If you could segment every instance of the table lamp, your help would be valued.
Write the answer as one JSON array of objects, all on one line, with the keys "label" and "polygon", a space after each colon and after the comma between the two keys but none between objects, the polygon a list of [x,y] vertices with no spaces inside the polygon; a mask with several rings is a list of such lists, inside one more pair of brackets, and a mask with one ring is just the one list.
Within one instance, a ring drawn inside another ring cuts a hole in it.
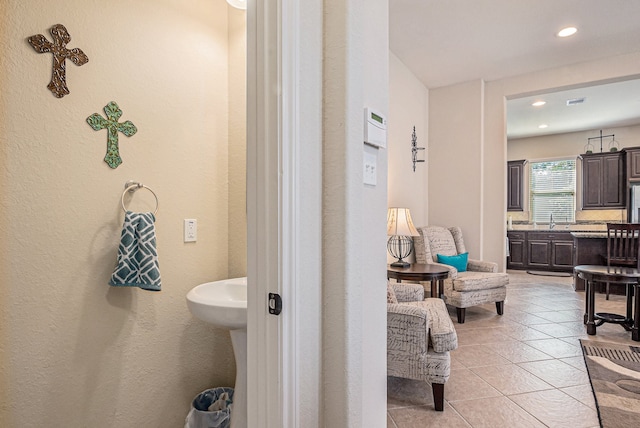
[{"label": "table lamp", "polygon": [[393,267],[407,267],[411,264],[403,260],[411,254],[413,243],[411,236],[420,236],[413,224],[409,208],[388,208],[387,229],[387,235],[390,236],[387,245],[389,253],[398,260],[390,265]]}]

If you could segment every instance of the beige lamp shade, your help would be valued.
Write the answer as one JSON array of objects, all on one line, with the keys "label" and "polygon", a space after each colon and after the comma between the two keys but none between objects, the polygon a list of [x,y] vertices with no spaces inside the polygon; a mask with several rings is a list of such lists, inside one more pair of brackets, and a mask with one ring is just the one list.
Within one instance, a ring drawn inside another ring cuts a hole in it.
[{"label": "beige lamp shade", "polygon": [[235,8],[245,10],[247,7],[247,0],[227,0],[227,3]]},{"label": "beige lamp shade", "polygon": [[387,236],[420,236],[414,225],[408,208],[398,208],[394,207],[388,209],[387,224]]}]

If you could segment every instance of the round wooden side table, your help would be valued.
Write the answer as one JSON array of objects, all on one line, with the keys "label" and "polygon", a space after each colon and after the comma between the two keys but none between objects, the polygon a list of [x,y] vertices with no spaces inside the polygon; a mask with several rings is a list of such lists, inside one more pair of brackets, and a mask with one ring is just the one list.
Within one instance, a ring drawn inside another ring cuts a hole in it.
[{"label": "round wooden side table", "polygon": [[439,297],[443,290],[443,282],[449,275],[449,268],[431,264],[412,264],[406,268],[387,266],[387,279],[395,278],[400,284],[403,280],[410,281],[431,282],[431,297]]}]

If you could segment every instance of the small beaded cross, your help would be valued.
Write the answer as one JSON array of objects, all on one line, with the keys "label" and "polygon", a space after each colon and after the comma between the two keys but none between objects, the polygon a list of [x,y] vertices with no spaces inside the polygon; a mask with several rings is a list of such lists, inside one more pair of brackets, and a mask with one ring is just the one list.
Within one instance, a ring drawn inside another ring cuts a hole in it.
[{"label": "small beaded cross", "polygon": [[65,59],[69,59],[75,64],[79,66],[86,64],[89,60],[82,50],[78,48],[67,49],[66,44],[70,42],[71,38],[66,28],[61,24],[56,24],[50,30],[53,39],[53,43],[49,42],[44,35],[40,34],[32,36],[27,39],[30,45],[39,53],[52,53],[53,57],[52,78],[47,87],[57,98],[61,98],[70,93],[66,83]]},{"label": "small beaded cross", "polygon": [[88,124],[95,130],[108,129],[108,137],[107,152],[104,161],[113,169],[117,168],[122,162],[119,152],[118,137],[118,132],[122,132],[125,136],[130,137],[136,133],[137,129],[131,121],[127,121],[119,124],[118,120],[121,116],[123,112],[115,102],[111,101],[103,108],[108,119],[106,119],[96,112],[87,118]]}]

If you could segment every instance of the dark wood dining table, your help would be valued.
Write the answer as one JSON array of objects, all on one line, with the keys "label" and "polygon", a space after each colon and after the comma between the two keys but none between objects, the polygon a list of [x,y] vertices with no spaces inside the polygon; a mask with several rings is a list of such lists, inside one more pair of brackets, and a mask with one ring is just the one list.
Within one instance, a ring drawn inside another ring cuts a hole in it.
[{"label": "dark wood dining table", "polygon": [[[640,271],[636,268],[593,265],[579,265],[574,268],[577,275],[585,280],[586,288],[584,321],[587,334],[596,335],[596,327],[606,322],[620,324],[624,329],[632,332],[632,340],[640,342]],[[626,315],[607,313],[595,313],[595,289],[597,283],[608,283],[606,282],[626,285]]]}]

